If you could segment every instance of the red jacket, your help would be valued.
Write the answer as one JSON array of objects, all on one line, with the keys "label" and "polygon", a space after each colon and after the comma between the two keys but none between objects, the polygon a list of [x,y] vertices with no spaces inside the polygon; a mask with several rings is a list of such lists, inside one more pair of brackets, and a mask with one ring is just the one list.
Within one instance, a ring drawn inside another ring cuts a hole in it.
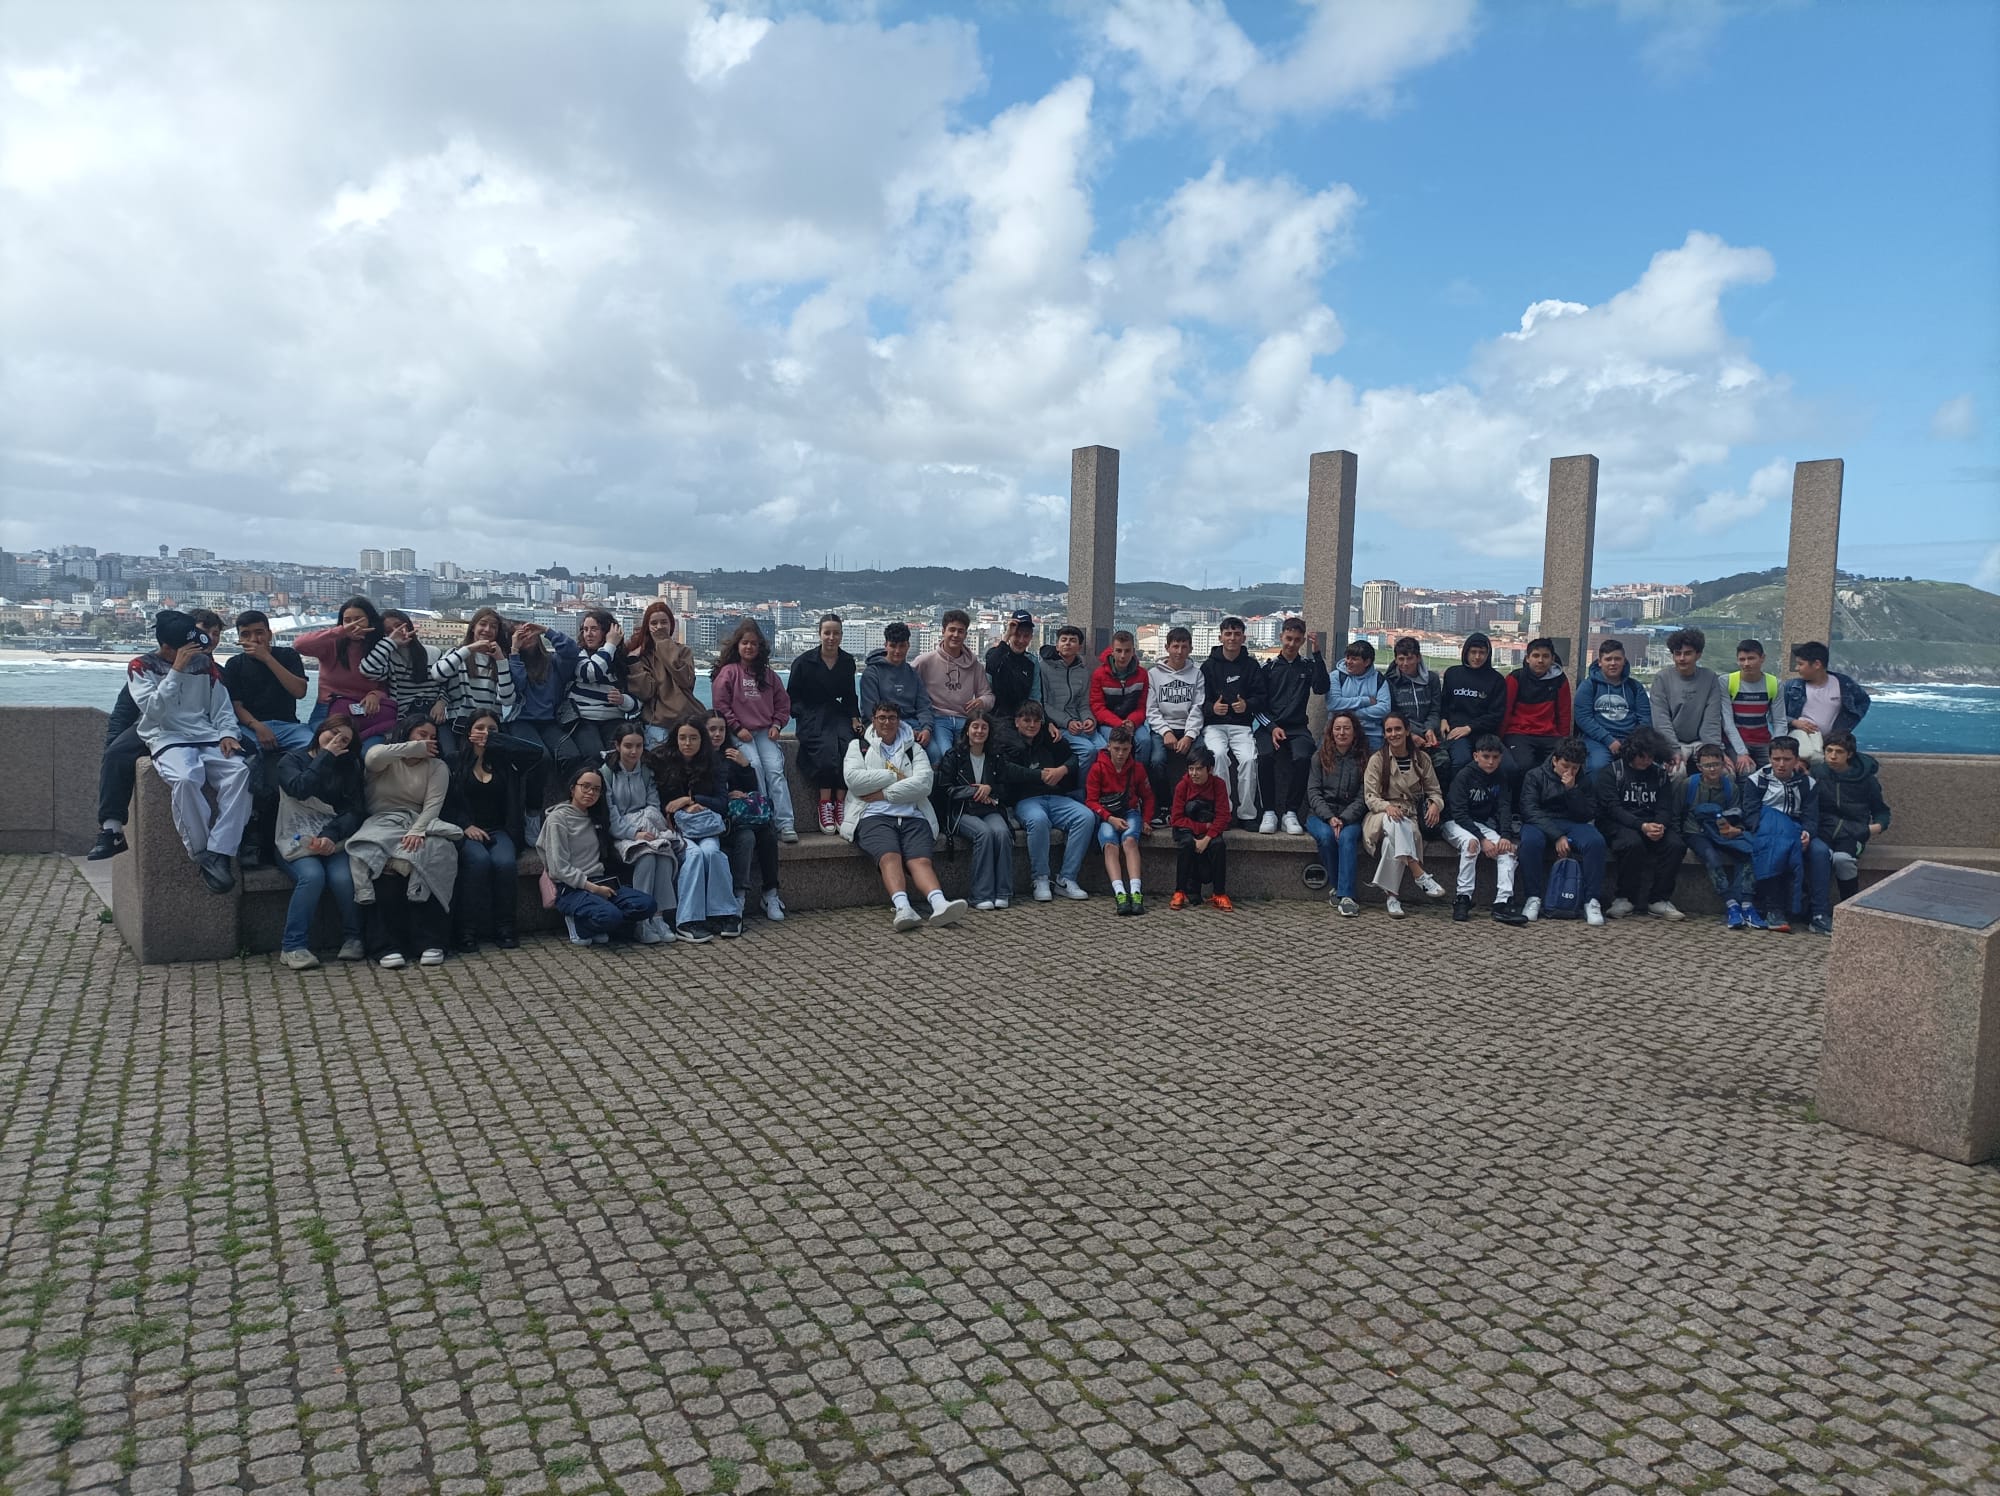
[{"label": "red jacket", "polygon": [[1536,681],[1523,667],[1508,675],[1505,685],[1505,702],[1500,730],[1503,736],[1518,734],[1522,735],[1567,738],[1573,734],[1572,691],[1567,675],[1557,676],[1552,689],[1547,681]]},{"label": "red jacket", "polygon": [[[1129,758],[1122,776],[1113,762],[1109,751],[1099,753],[1093,761],[1086,780],[1086,806],[1101,819],[1108,819],[1114,813],[1129,821],[1136,813],[1141,828],[1151,821],[1155,803],[1149,776],[1136,757]],[[1102,800],[1106,794],[1124,794],[1126,808],[1119,812],[1108,811]]]},{"label": "red jacket", "polygon": [[[1172,828],[1189,831],[1198,836],[1214,837],[1222,835],[1230,825],[1231,807],[1225,782],[1221,776],[1211,771],[1207,783],[1197,788],[1190,777],[1184,775],[1176,786],[1169,823]],[[1213,814],[1211,820],[1201,821],[1190,818],[1186,811],[1189,799],[1207,799],[1213,802]]]},{"label": "red jacket", "polygon": [[1106,728],[1126,724],[1136,728],[1145,723],[1149,680],[1147,670],[1134,661],[1133,674],[1121,680],[1113,675],[1110,666],[1111,650],[1107,649],[1100,658],[1100,664],[1092,674],[1089,690],[1089,702],[1096,720]]}]

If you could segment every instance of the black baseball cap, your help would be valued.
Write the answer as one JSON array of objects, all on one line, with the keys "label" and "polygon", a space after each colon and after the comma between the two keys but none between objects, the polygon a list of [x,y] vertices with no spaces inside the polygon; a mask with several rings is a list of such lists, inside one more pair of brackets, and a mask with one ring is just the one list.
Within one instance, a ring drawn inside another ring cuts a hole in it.
[{"label": "black baseball cap", "polygon": [[158,643],[167,650],[177,650],[189,643],[201,631],[195,620],[187,613],[176,610],[162,610],[154,620],[155,635]]},{"label": "black baseball cap", "polygon": [[1034,623],[1033,615],[1029,611],[1022,609],[1013,611],[1009,619],[1009,627],[1024,626],[1032,627]]}]

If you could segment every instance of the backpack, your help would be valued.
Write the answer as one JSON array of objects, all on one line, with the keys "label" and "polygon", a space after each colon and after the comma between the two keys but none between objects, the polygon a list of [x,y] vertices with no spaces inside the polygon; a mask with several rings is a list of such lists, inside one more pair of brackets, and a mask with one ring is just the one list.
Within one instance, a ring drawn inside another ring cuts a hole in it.
[{"label": "backpack", "polygon": [[1581,862],[1575,856],[1557,859],[1548,871],[1543,899],[1542,918],[1573,920],[1582,917],[1583,883]]}]

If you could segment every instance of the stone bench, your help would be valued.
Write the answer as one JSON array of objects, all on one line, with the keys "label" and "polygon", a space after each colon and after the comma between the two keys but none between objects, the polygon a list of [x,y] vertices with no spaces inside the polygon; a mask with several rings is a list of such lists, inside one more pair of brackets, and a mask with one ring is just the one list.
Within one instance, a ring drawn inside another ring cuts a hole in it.
[{"label": "stone bench", "polygon": [[[148,761],[142,763],[128,836],[132,851],[113,861],[113,921],[143,963],[217,959],[278,950],[292,885],[276,868],[249,871],[230,895],[214,896],[202,885],[173,828],[166,793]],[[1897,812],[1889,833],[1872,843],[1862,863],[1862,881],[1869,884],[1919,859],[2000,870],[2000,799],[1988,792],[2000,761],[1966,756],[1884,756],[1885,791]],[[807,814],[798,844],[781,847],[781,888],[788,908],[800,911],[886,905],[874,869],[846,841],[819,832]],[[1303,875],[1316,856],[1309,838],[1230,831],[1228,835],[1230,894],[1243,899],[1326,899],[1326,892],[1307,888]],[[521,860],[516,923],[523,934],[560,928],[560,918],[539,904],[537,855],[529,848]],[[1146,883],[1155,903],[1163,905],[1173,886],[1176,852],[1168,831],[1148,831],[1142,842]],[[1674,900],[1690,915],[1717,915],[1721,908],[1701,868],[1690,859],[1679,872]],[[969,891],[970,855],[963,846],[941,851],[936,864],[946,892],[961,897]],[[1426,843],[1426,865],[1448,889],[1454,884],[1456,857],[1444,842]],[[1101,856],[1094,846],[1084,857],[1081,881],[1092,893],[1108,895]],[[315,933],[316,947],[337,943],[337,918],[323,900]],[[1023,899],[1032,892],[1024,838],[1017,837],[1016,890]],[[1493,868],[1482,861],[1476,898],[1483,907],[1493,896]],[[1379,909],[1380,895],[1364,882],[1373,862],[1363,853],[1361,901]],[[793,773],[794,804],[810,812],[815,796]],[[1984,842],[1946,841],[1939,833],[1969,833]],[[787,739],[787,765],[794,763],[793,744]]]}]

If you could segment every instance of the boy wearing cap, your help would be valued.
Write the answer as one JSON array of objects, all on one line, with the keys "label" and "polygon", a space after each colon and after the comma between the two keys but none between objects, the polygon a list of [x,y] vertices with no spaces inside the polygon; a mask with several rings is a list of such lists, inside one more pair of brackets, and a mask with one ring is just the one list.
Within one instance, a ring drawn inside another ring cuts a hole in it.
[{"label": "boy wearing cap", "polygon": [[[106,860],[128,850],[124,831],[137,778],[138,761],[146,756],[146,747],[138,732],[138,710],[129,689],[122,686],[107,723],[100,768],[98,798],[99,832],[87,860]],[[220,616],[206,609],[198,608],[187,611],[198,627],[215,637],[220,637],[222,626]]]},{"label": "boy wearing cap", "polygon": [[[217,634],[199,627],[187,613],[167,610],[155,617],[155,634],[161,650],[132,660],[125,682],[139,713],[137,728],[162,782],[169,788],[174,823],[206,886],[217,894],[230,892],[235,882],[230,862],[237,852],[250,809],[248,765],[241,756],[239,728],[227,688],[212,656]],[[211,820],[204,788],[216,790],[217,808]]]},{"label": "boy wearing cap", "polygon": [[1002,641],[985,652],[985,671],[992,700],[991,710],[995,746],[1006,743],[1014,734],[1014,719],[1023,703],[1041,700],[1040,661],[1032,648],[1034,616],[1026,610],[1015,610],[1008,619]]}]

